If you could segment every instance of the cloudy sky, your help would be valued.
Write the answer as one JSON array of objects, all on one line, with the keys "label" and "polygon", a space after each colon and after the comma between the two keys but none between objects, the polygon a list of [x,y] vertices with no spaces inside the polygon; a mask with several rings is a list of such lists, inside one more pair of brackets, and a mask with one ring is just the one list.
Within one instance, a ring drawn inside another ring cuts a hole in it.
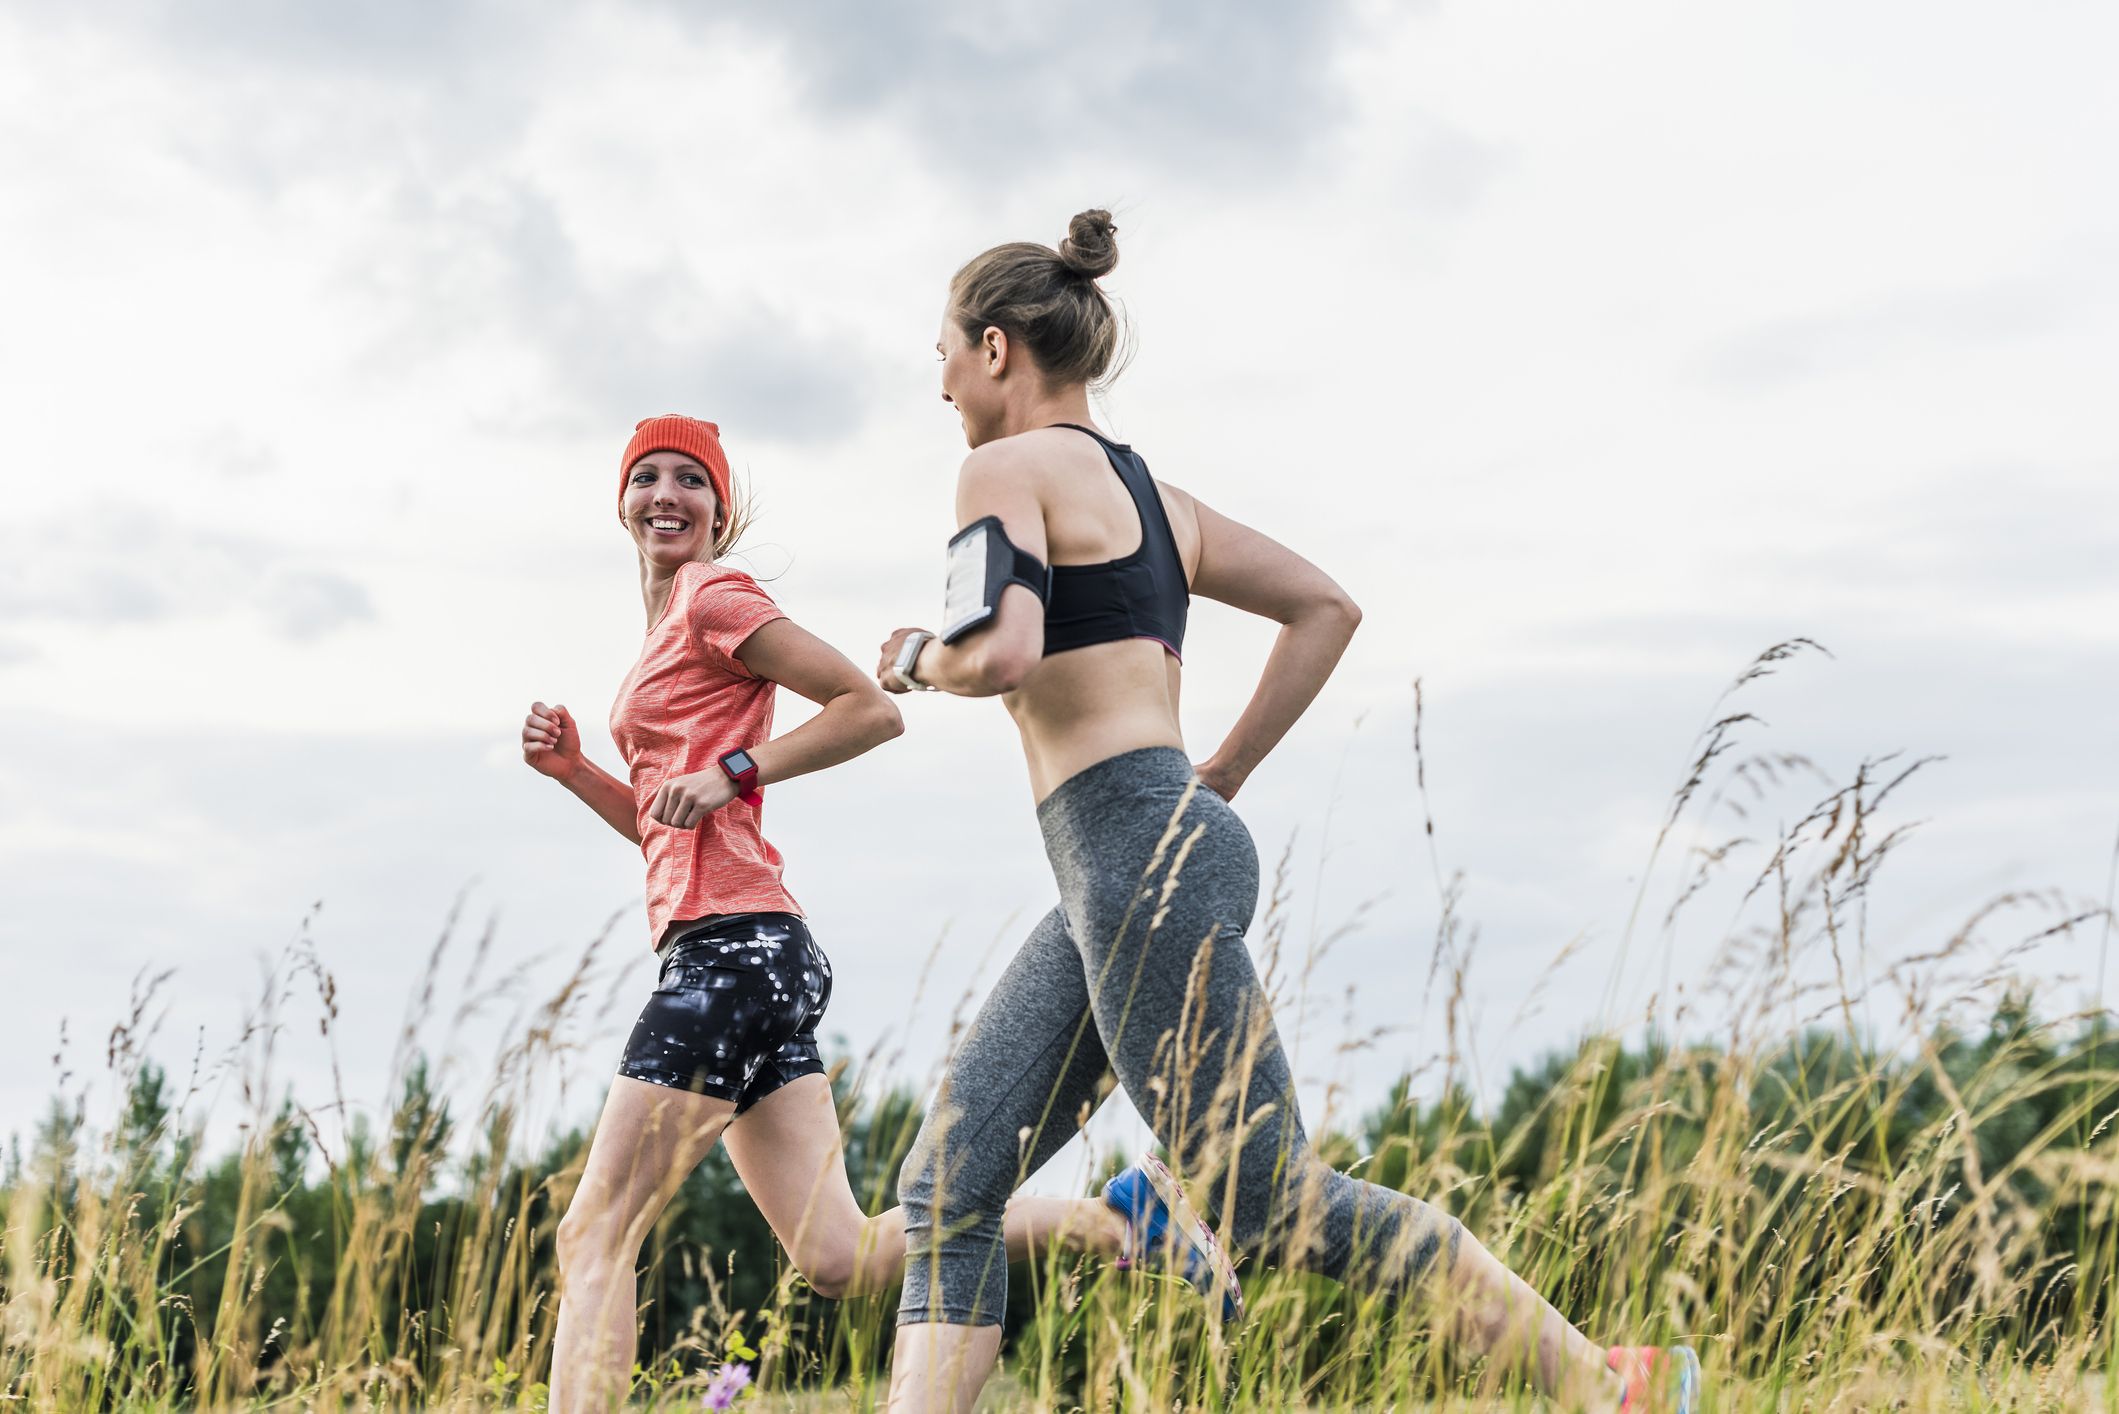
[{"label": "cloudy sky", "polygon": [[[1873,964],[1933,946],[1997,892],[2055,890],[2049,912],[2104,899],[2119,821],[2119,431],[2109,396],[2119,358],[2119,100],[2106,74],[2119,17],[2083,4],[1684,5],[939,3],[279,6],[140,2],[0,9],[0,941],[14,1018],[0,1033],[0,1133],[30,1128],[56,1086],[93,1088],[134,978],[168,969],[155,1048],[181,1075],[234,1043],[264,971],[305,925],[337,985],[336,1061],[355,1105],[377,1103],[424,960],[460,898],[442,1019],[488,925],[495,997],[453,1039],[463,1077],[484,1075],[511,1011],[548,993],[599,934],[598,1006],[548,1116],[586,1117],[650,975],[635,853],[518,758],[513,739],[533,697],[600,723],[642,629],[629,547],[611,515],[616,456],[636,418],[673,409],[715,418],[762,511],[744,561],[795,616],[865,665],[893,626],[932,619],[961,436],[938,396],[932,347],[947,275],[990,243],[1058,237],[1080,207],[1113,208],[1139,355],[1101,410],[1159,473],[1324,563],[1368,612],[1340,675],[1239,802],[1267,858],[1289,861],[1283,972],[1309,977],[1283,1011],[1309,1084],[1358,1105],[1446,1047],[1429,971],[1443,879],[1460,873],[1475,1061],[1484,1077],[1637,1010],[1651,988],[1701,990],[1735,901],[1661,929],[1688,842],[1791,824],[1823,786],[1804,779],[1734,822],[1688,824],[1643,886],[1656,830],[1722,688],[1763,647],[1796,634],[1826,645],[1744,691],[1746,748],[1804,753],[1835,781],[1872,755],[1943,756],[1889,802],[1889,823],[1920,826],[1869,897]],[[837,1049],[928,1074],[956,1003],[1052,899],[1012,731],[996,704],[916,699],[906,737],[853,766],[775,791],[767,822],[838,971]],[[1187,660],[1187,736],[1204,755],[1240,709],[1270,639],[1265,627],[1202,605]],[[2095,998],[2103,938],[2090,928],[2024,955],[2056,1012]],[[313,1001],[288,1002],[279,1076],[314,1102],[331,1083]],[[1428,857],[1411,743],[1417,677],[1438,863]]]}]

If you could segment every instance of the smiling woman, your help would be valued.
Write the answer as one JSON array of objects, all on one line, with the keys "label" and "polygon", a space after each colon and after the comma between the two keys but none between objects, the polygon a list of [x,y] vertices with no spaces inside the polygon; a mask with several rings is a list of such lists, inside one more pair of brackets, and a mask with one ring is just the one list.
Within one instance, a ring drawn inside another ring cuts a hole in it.
[{"label": "smiling woman", "polygon": [[[644,570],[652,558],[680,556],[673,564],[698,559],[719,560],[727,554],[750,526],[752,512],[747,498],[737,498],[730,468],[719,440],[719,426],[674,413],[639,421],[622,462],[618,516],[640,543]],[[701,531],[708,533],[702,546]]]},{"label": "smiling woman", "polygon": [[[562,1290],[553,1355],[553,1414],[607,1407],[623,1393],[634,1346],[635,1261],[644,1238],[677,1188],[717,1144],[725,1144],[745,1187],[809,1283],[827,1297],[874,1291],[895,1277],[904,1262],[904,1221],[897,1210],[869,1218],[854,1199],[841,1157],[838,1115],[815,1033],[832,995],[832,967],[781,880],[782,858],[761,832],[763,789],[846,761],[901,733],[902,720],[887,696],[841,655],[794,623],[750,576],[719,562],[746,528],[716,424],[673,414],[639,422],[622,456],[617,513],[637,551],[647,634],[612,708],[611,733],[627,764],[624,780],[589,762],[567,708],[533,703],[521,737],[525,762],[565,786],[643,853],[647,869],[648,934],[658,953],[657,980],[623,1053],[582,1177],[557,1231]],[[1029,1198],[1008,1210],[1005,1243],[1016,1257],[1051,1246],[1118,1253],[1134,1240],[1129,1215],[1105,1202]],[[770,734],[777,688],[784,684],[821,706],[811,720],[775,738]]]}]

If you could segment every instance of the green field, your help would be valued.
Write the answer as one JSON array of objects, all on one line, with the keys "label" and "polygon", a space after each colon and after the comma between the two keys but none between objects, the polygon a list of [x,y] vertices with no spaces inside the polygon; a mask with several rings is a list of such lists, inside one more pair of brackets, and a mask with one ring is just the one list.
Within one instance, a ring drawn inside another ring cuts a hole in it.
[{"label": "green field", "polygon": [[[1642,934],[1678,928],[1694,879],[1722,870],[1748,900],[1735,923],[1719,928],[1684,1009],[1520,1068],[1487,1104],[1471,1095],[1460,1012],[1469,950],[1454,887],[1436,868],[1443,906],[1434,937],[1415,950],[1451,1020],[1450,1049],[1369,1113],[1343,1117],[1318,1138],[1331,1163],[1444,1206],[1596,1338],[1698,1346],[1716,1410],[2118,1409],[2119,1035],[2101,1015],[2070,1015],[2017,979],[2020,949],[2060,930],[2100,957],[2109,944],[2109,905],[2010,894],[1943,928],[1913,957],[1864,966],[1863,908],[1904,839],[1882,811],[1904,768],[1868,763],[1747,852],[1686,841],[1749,776],[1801,776],[1793,757],[1735,752],[1739,716],[1710,727],[1655,847],[1680,866],[1670,906],[1643,909]],[[151,986],[109,1048],[122,1109],[100,1115],[61,1095],[46,1126],[13,1149],[0,1193],[0,1395],[25,1410],[539,1407],[554,1315],[553,1230],[580,1171],[585,1136],[518,1134],[523,1097],[553,1063],[588,990],[578,980],[533,1015],[461,1114],[438,1097],[430,1059],[408,1044],[387,1118],[336,1141],[335,1096],[290,1096],[273,1076],[272,1039],[285,1024],[349,1032],[314,950],[297,943],[269,983],[232,1058],[249,1122],[238,1145],[209,1153],[191,1092],[145,1056]],[[1435,1307],[1386,1308],[1313,1279],[1248,1271],[1249,1320],[1223,1332],[1181,1285],[1055,1257],[1015,1269],[1005,1370],[988,1397],[992,1409],[1442,1410],[1540,1407],[1434,1339]],[[686,1183],[645,1253],[638,1408],[698,1408],[704,1383],[734,1339],[756,1346],[761,1387],[745,1408],[870,1408],[892,1330],[889,1297],[833,1305],[806,1291],[717,1155]],[[918,1116],[914,1097],[871,1072],[840,1080],[855,1187],[880,1208]],[[1289,911],[1283,886],[1256,943],[1277,956]]]}]

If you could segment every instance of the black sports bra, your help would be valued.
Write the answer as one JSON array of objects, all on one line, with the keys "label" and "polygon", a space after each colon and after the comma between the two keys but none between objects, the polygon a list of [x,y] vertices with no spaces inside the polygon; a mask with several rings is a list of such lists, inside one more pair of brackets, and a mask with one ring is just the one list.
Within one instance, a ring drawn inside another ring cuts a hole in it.
[{"label": "black sports bra", "polygon": [[1142,459],[1128,446],[1112,442],[1091,428],[1073,424],[1057,424],[1095,437],[1133,500],[1141,525],[1141,543],[1135,551],[1121,558],[1091,565],[1052,565],[1051,591],[1045,609],[1044,656],[1103,643],[1136,638],[1153,639],[1180,660],[1188,610],[1189,587],[1176,540],[1154,481]]}]

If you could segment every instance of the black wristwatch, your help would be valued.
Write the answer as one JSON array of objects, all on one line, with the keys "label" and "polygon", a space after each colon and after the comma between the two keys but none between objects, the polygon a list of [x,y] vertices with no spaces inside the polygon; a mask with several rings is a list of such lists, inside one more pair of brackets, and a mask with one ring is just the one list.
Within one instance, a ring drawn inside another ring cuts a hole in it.
[{"label": "black wristwatch", "polygon": [[758,765],[745,749],[737,748],[719,757],[719,766],[738,787],[738,799],[755,808],[763,802],[757,781]]}]

